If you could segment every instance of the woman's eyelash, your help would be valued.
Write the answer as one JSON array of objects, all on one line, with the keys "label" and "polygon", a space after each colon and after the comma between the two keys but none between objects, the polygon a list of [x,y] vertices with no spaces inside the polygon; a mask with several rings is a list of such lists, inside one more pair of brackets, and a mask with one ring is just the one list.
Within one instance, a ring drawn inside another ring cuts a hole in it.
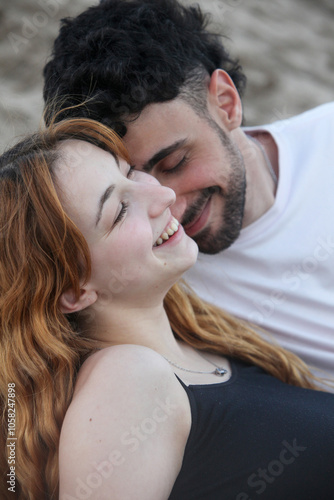
[{"label": "woman's eyelash", "polygon": [[[123,219],[126,214],[129,204],[126,202],[122,202],[121,205],[121,209],[116,218],[111,229],[109,230],[111,231],[113,227],[114,227],[123,220]],[[133,176],[135,168],[134,166],[130,166],[129,170],[127,174],[127,178],[131,179],[132,175]]]},{"label": "woman's eyelash", "polygon": [[115,221],[114,222],[113,226],[114,226],[123,220],[124,217],[127,211],[129,204],[126,202],[122,202],[121,207],[121,209]]}]

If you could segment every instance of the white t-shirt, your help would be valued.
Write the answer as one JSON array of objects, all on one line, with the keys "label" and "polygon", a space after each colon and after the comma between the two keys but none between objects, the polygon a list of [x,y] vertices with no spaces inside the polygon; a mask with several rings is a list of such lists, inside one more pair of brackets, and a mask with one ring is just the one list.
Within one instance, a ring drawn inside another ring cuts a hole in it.
[{"label": "white t-shirt", "polygon": [[[281,345],[297,354],[310,365],[327,371],[334,378],[334,102],[317,108],[290,119],[261,127],[254,127],[243,130],[264,130],[270,132],[276,142],[279,153],[279,181],[274,205],[259,219],[241,231],[240,237],[230,248],[215,255],[200,254],[197,265],[185,274],[186,280],[202,298],[223,308],[237,316],[257,324],[270,332]],[[315,369],[317,375],[324,376]]]}]

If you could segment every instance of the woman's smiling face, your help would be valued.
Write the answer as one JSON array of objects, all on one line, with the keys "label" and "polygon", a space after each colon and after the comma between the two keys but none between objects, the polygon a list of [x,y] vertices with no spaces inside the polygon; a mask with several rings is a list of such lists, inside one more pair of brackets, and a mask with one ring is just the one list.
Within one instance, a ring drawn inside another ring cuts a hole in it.
[{"label": "woman's smiling face", "polygon": [[91,253],[92,267],[90,285],[94,287],[100,302],[126,300],[139,304],[148,300],[161,299],[161,293],[165,294],[172,284],[197,260],[197,245],[185,233],[171,214],[170,207],[175,201],[175,194],[170,188],[161,186],[157,180],[145,173],[135,171],[122,159],[117,160],[109,153],[89,143],[77,140],[66,140],[59,145],[60,157],[56,169],[57,185],[60,198],[67,213],[80,230],[87,241]]}]

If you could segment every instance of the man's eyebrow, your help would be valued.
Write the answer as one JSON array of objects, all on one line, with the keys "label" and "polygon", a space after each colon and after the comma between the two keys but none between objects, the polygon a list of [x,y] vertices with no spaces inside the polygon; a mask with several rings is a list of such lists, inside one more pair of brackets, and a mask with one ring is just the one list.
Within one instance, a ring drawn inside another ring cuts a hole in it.
[{"label": "man's eyebrow", "polygon": [[160,161],[168,156],[176,150],[184,145],[186,141],[186,139],[182,139],[178,141],[177,141],[171,145],[166,147],[167,148],[162,149],[156,153],[143,165],[142,170],[145,172],[150,173],[156,164]]},{"label": "man's eyebrow", "polygon": [[115,187],[115,184],[113,184],[108,187],[102,195],[99,202],[99,207],[96,219],[96,223],[95,225],[97,226],[101,218],[102,214],[103,207],[105,202],[108,200],[112,193]]}]

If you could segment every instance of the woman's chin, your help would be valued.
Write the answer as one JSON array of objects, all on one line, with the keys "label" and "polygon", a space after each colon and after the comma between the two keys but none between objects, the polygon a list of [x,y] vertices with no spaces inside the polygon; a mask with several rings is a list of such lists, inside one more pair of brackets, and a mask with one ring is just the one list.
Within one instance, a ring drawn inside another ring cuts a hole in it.
[{"label": "woman's chin", "polygon": [[197,243],[189,237],[187,236],[189,240],[187,247],[186,254],[184,261],[184,267],[182,271],[182,274],[189,270],[190,268],[194,266],[197,261],[199,251]]},{"label": "woman's chin", "polygon": [[196,262],[198,257],[199,252],[199,248],[197,244],[192,238],[188,237],[190,240],[190,247],[189,249],[190,257],[192,257],[192,260],[190,265],[189,268],[193,266]]}]

